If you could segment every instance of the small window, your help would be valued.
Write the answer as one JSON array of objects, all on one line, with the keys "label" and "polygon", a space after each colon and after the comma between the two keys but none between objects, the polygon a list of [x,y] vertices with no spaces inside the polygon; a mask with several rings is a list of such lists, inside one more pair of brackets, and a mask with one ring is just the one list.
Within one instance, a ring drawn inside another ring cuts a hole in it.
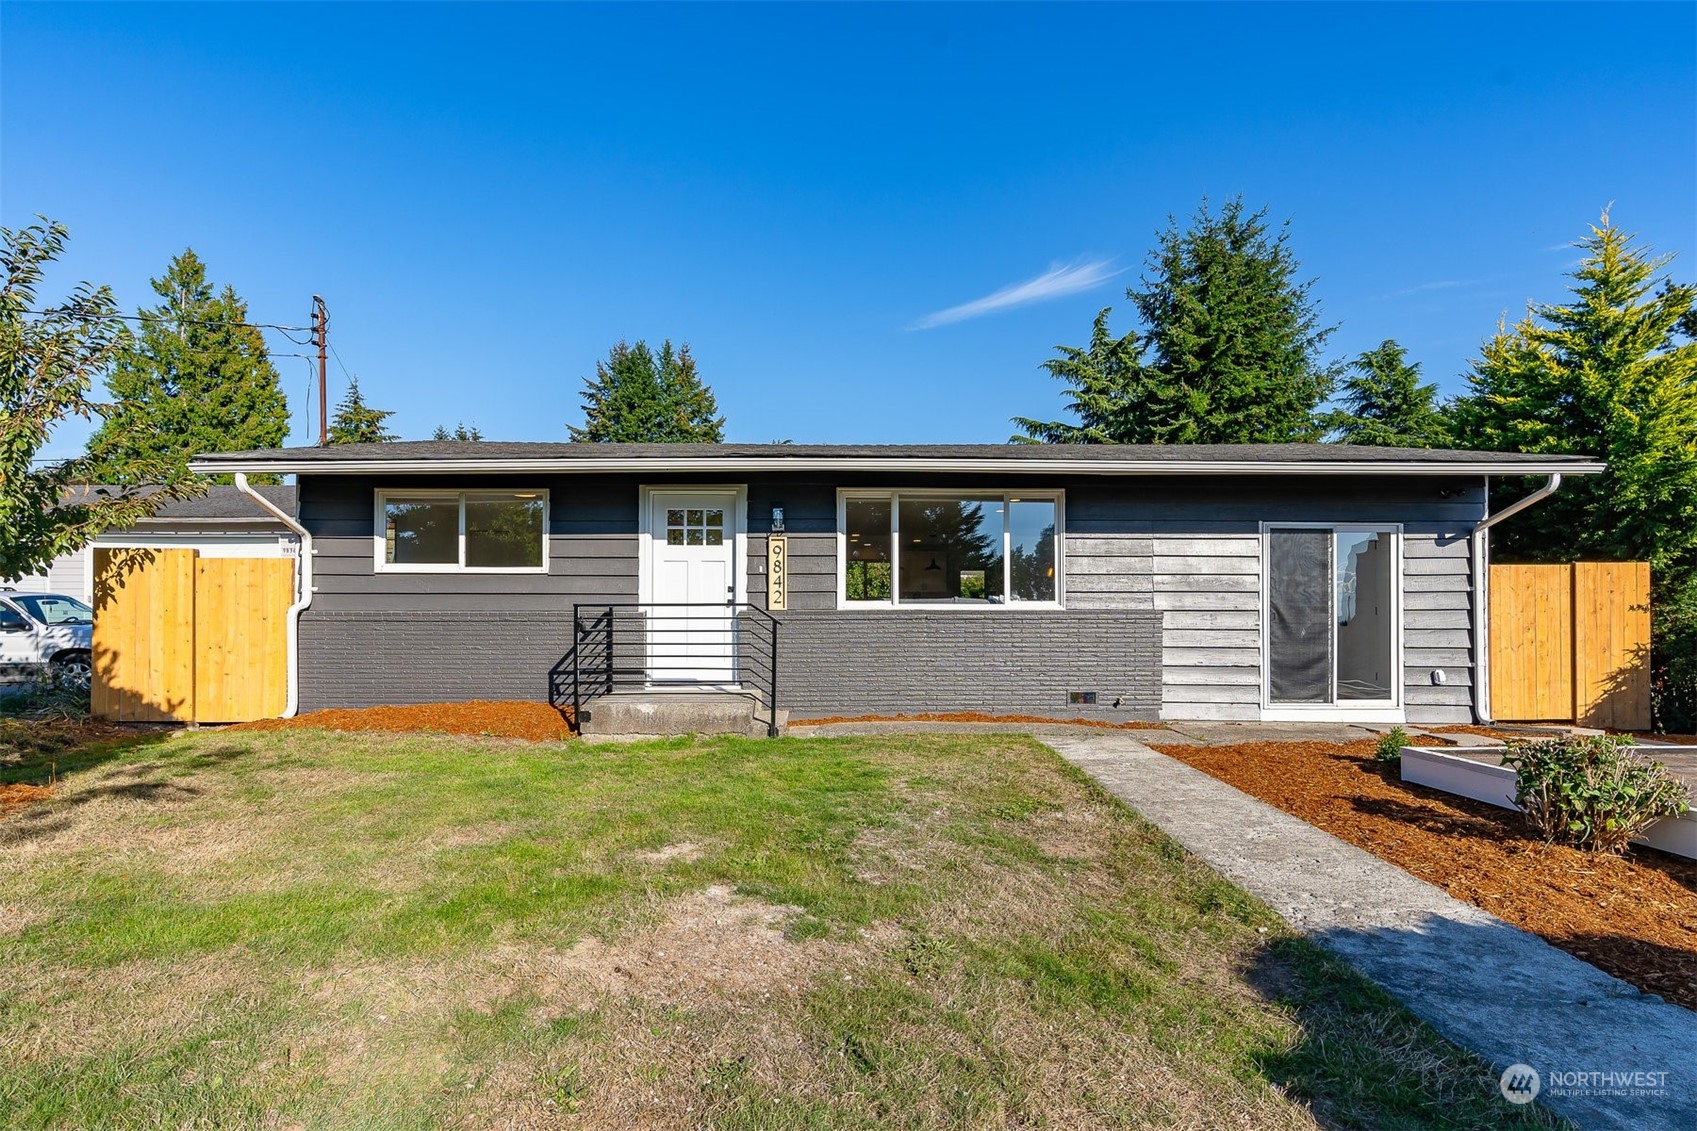
[{"label": "small window", "polygon": [[379,568],[398,571],[474,570],[481,571],[539,571],[545,569],[547,500],[545,491],[418,493],[382,493],[379,499]]},{"label": "small window", "polygon": [[916,492],[848,493],[842,497],[841,596],[846,605],[866,603],[912,606],[962,606],[1055,605],[1060,600],[1059,554],[1060,500],[1058,496],[983,492]]}]

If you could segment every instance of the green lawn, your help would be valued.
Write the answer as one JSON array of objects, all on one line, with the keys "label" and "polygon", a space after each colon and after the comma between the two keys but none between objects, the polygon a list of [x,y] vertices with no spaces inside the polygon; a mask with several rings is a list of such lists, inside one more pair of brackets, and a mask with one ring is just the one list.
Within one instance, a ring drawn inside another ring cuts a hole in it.
[{"label": "green lawn", "polygon": [[1287,930],[1267,909],[1196,862],[1033,740],[982,736],[691,742],[614,747],[301,731],[196,735],[86,758],[51,800],[0,821],[0,1121],[20,1127],[672,1127],[1519,1126],[1551,1121],[1502,1102],[1489,1073]]}]

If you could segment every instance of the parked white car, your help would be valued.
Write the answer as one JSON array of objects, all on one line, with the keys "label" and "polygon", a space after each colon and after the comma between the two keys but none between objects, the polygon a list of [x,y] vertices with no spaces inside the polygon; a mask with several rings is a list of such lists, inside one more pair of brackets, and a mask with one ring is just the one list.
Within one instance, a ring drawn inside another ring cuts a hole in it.
[{"label": "parked white car", "polygon": [[33,681],[47,675],[67,686],[85,690],[90,686],[93,610],[80,599],[62,594],[23,593],[8,589],[0,591],[0,684]]}]

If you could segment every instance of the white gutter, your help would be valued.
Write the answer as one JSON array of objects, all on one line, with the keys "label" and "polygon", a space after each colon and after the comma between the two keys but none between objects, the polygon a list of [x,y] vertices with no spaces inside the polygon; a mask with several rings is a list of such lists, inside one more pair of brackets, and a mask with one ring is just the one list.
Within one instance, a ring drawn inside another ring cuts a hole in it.
[{"label": "white gutter", "polygon": [[1171,460],[962,457],[810,457],[678,456],[556,458],[552,457],[256,460],[243,461],[191,460],[190,470],[200,474],[262,473],[273,474],[473,474],[643,472],[781,472],[802,471],[988,473],[1007,475],[1172,475],[1223,474],[1290,475],[1423,475],[1438,476],[1594,474],[1605,470],[1602,462],[1492,462],[1364,461]]},{"label": "white gutter", "polygon": [[1474,668],[1473,673],[1474,712],[1477,725],[1490,725],[1495,721],[1491,711],[1489,677],[1489,590],[1487,532],[1490,528],[1541,501],[1557,491],[1562,483],[1562,473],[1551,473],[1545,485],[1501,511],[1484,519],[1473,527],[1470,533],[1470,548],[1475,614],[1475,631],[1473,635]]},{"label": "white gutter", "polygon": [[292,717],[297,713],[299,702],[299,616],[312,602],[312,537],[305,527],[249,485],[244,472],[235,472],[234,477],[235,487],[299,536],[300,544],[296,574],[297,588],[296,598],[286,612],[287,670],[286,705],[281,717]]}]

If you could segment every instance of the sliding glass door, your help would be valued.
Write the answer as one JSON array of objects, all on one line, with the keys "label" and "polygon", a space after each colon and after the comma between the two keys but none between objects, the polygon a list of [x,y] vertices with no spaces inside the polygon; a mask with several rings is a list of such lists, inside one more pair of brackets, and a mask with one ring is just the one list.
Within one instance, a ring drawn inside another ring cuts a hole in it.
[{"label": "sliding glass door", "polygon": [[1266,686],[1269,706],[1394,706],[1398,699],[1398,536],[1395,528],[1339,527],[1269,527],[1265,529],[1266,567]]}]

